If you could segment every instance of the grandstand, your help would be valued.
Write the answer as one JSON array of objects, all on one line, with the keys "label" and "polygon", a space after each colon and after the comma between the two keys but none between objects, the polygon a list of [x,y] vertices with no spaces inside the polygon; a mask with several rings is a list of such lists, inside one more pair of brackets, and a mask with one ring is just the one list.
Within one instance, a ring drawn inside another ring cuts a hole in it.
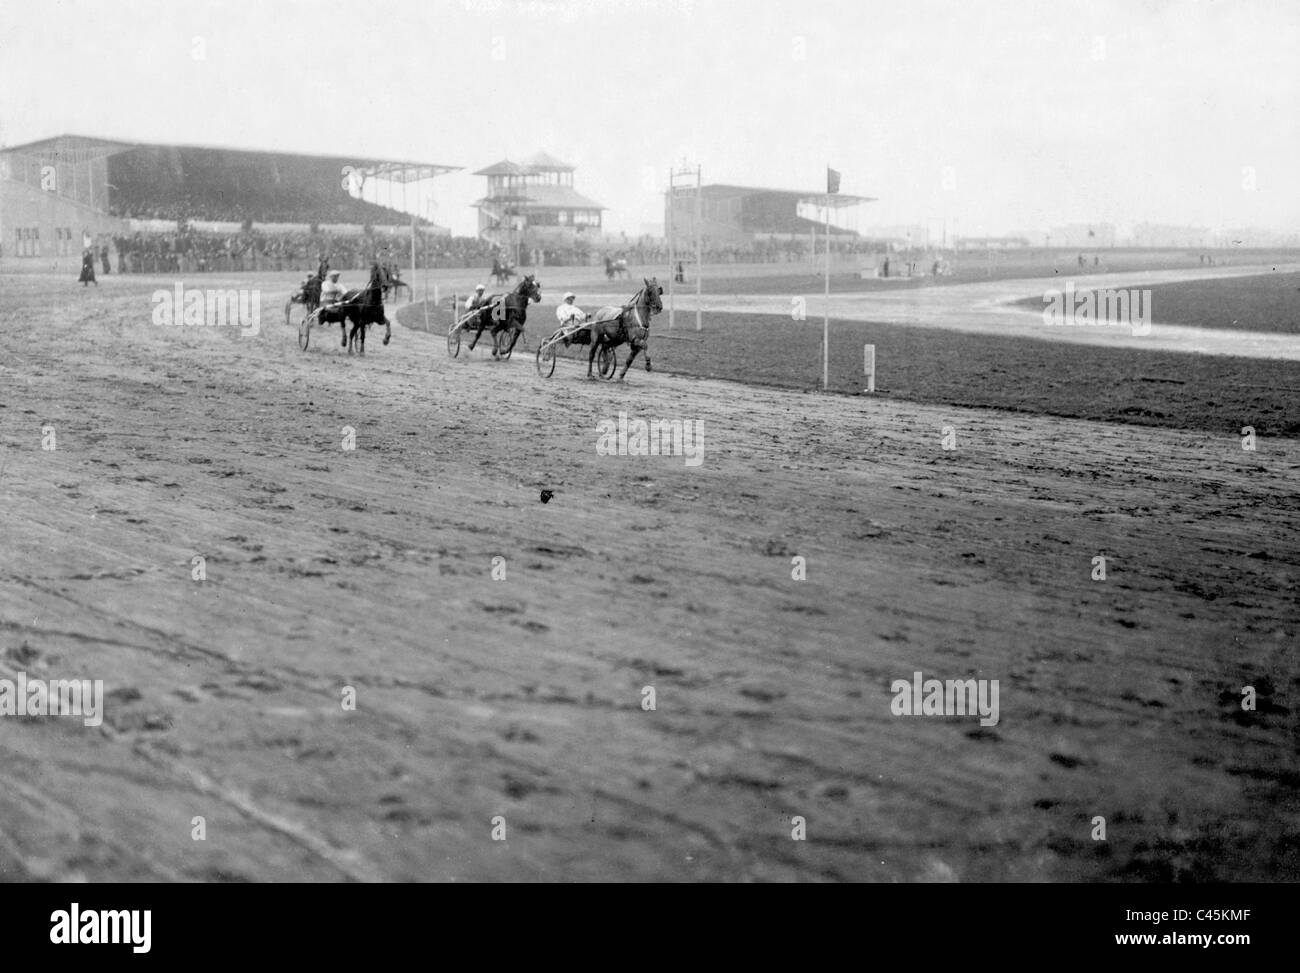
[{"label": "grandstand", "polygon": [[[113,245],[120,253],[127,239],[154,251],[162,247],[155,235],[176,237],[163,250],[176,254],[182,238],[192,242],[207,234],[318,236],[321,232],[356,236],[376,232],[409,232],[413,221],[423,234],[444,235],[448,232],[402,209],[408,184],[427,180],[459,168],[440,164],[280,153],[196,146],[132,143],[75,135],[64,135],[0,150],[0,256],[21,259],[79,257],[83,247]],[[389,206],[361,198],[367,184],[389,188]],[[350,191],[347,172],[355,176]]]},{"label": "grandstand", "polygon": [[[700,189],[700,229],[706,246],[716,246],[748,248],[766,241],[806,241],[815,234],[819,240],[826,229],[821,221],[808,215],[824,194],[720,184],[709,184]],[[696,190],[692,187],[678,190],[666,196],[665,224],[686,233],[695,223]],[[847,245],[859,237],[856,231],[831,223],[830,236]],[[859,202],[875,201],[865,197],[841,197]]]}]

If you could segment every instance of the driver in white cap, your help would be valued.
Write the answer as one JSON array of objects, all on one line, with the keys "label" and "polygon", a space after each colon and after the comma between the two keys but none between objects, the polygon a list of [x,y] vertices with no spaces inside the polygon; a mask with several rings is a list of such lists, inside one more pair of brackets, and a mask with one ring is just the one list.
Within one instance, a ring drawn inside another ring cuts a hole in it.
[{"label": "driver in white cap", "polygon": [[576,295],[572,292],[567,292],[564,296],[562,303],[556,308],[556,316],[562,326],[585,322],[589,316],[576,305]]},{"label": "driver in white cap", "polygon": [[337,303],[342,300],[345,290],[339,282],[340,271],[331,269],[328,273],[328,279],[321,287],[321,302],[323,306],[329,306]]},{"label": "driver in white cap", "polygon": [[465,308],[466,312],[474,311],[483,305],[485,296],[485,285],[481,284],[476,285],[474,294],[467,298],[465,302]]}]

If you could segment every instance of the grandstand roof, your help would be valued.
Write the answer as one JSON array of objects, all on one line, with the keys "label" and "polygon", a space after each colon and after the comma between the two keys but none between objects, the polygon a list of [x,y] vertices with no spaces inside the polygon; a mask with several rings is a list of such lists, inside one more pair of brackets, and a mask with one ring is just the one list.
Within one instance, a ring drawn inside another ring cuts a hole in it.
[{"label": "grandstand roof", "polygon": [[65,134],[14,146],[5,146],[0,153],[17,153],[65,157],[70,155],[82,161],[142,148],[182,149],[280,157],[284,158],[333,159],[353,166],[371,176],[381,176],[386,179],[399,182],[415,181],[458,170],[463,167],[411,161],[254,149],[201,145],[114,140],[71,134]]},{"label": "grandstand roof", "polygon": [[130,143],[73,135],[63,135],[14,146],[0,147],[0,153],[20,153],[42,157],[72,157],[73,161],[85,161],[92,158],[99,158],[129,150],[136,147]]},{"label": "grandstand roof", "polygon": [[[707,196],[738,196],[758,194],[784,196],[825,205],[829,197],[831,207],[835,208],[862,202],[875,202],[876,198],[839,193],[828,196],[825,192],[818,193],[761,187],[752,187],[727,184],[710,184],[702,187],[702,192]],[[694,187],[678,187],[677,192],[688,197],[694,193]]]}]

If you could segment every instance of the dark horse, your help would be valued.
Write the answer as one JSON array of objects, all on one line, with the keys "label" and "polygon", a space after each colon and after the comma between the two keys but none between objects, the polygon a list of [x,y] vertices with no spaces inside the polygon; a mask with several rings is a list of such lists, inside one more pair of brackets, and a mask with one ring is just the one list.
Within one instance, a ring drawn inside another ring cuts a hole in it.
[{"label": "dark horse", "polygon": [[297,291],[290,297],[285,306],[285,321],[286,325],[290,324],[290,312],[293,304],[298,303],[303,305],[308,316],[320,307],[320,298],[323,281],[321,276],[317,275],[308,278]]},{"label": "dark horse", "polygon": [[512,267],[506,262],[494,257],[491,275],[497,284],[505,284],[515,273]]},{"label": "dark horse", "polygon": [[[391,322],[386,318],[383,300],[383,275],[372,268],[371,278],[364,289],[346,291],[340,303],[318,310],[318,322],[322,324],[339,323],[342,331],[342,346],[347,347],[350,355],[355,345],[359,354],[364,355],[366,329],[372,324],[384,323],[386,329],[383,344],[387,346],[391,337]],[[349,321],[352,325],[351,333],[346,329]]]},{"label": "dark horse", "polygon": [[[541,301],[541,285],[532,274],[521,279],[512,291],[504,295],[490,295],[475,313],[475,318],[463,326],[467,329],[473,328],[475,333],[468,349],[473,350],[484,329],[490,327],[494,345],[493,358],[508,358],[525,325],[528,303]],[[510,342],[507,348],[501,350],[498,335],[505,330],[511,330]]]},{"label": "dark horse", "polygon": [[401,291],[405,287],[408,301],[413,300],[413,291],[410,284],[400,278],[400,269],[394,264],[385,264],[381,267],[383,278],[383,290],[384,298],[388,300],[390,293],[395,301]]},{"label": "dark horse", "polygon": [[598,351],[603,347],[611,349],[625,343],[630,344],[631,351],[617,380],[622,381],[638,352],[644,352],[646,372],[653,371],[648,347],[650,320],[653,315],[662,312],[661,289],[656,278],[643,279],[643,288],[626,304],[621,307],[606,306],[597,311],[590,326],[591,342],[589,357],[588,379],[593,379],[592,367]]}]

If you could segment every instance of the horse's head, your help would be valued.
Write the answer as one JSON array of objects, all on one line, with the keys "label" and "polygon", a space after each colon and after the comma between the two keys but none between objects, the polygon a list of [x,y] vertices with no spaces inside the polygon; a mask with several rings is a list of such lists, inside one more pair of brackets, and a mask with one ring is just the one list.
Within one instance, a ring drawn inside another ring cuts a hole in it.
[{"label": "horse's head", "polygon": [[535,302],[541,302],[541,287],[540,282],[536,280],[535,276],[530,274],[522,278],[515,289],[515,293],[525,297],[530,301]]},{"label": "horse's head", "polygon": [[663,311],[661,298],[662,290],[656,278],[643,279],[645,298],[651,314],[657,314]]}]

